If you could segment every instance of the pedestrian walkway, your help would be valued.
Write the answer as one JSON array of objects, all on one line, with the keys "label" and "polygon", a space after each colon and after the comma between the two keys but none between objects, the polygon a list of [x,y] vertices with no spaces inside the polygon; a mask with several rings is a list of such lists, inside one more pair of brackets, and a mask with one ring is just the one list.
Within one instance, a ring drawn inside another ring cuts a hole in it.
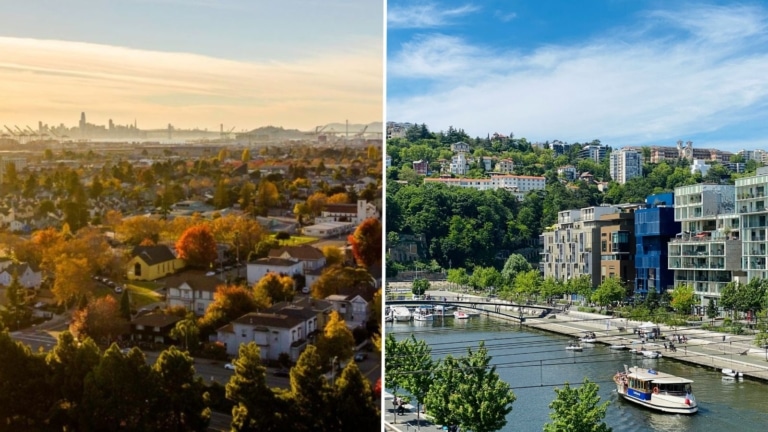
[{"label": "pedestrian walkway", "polygon": [[443,426],[434,424],[422,413],[417,414],[415,406],[410,405],[406,405],[407,408],[403,415],[397,415],[392,405],[391,400],[387,400],[387,406],[384,412],[384,422],[386,431],[397,432],[412,432],[416,431],[431,432],[444,431]]},{"label": "pedestrian walkway", "polygon": [[[768,381],[768,355],[765,350],[755,347],[753,335],[733,335],[690,327],[672,327],[660,324],[661,335],[671,338],[673,334],[686,335],[687,343],[679,343],[675,340],[676,352],[663,348],[666,340],[646,341],[641,345],[649,350],[661,351],[663,356],[703,366],[719,369],[727,368],[739,371],[746,376]],[[585,331],[593,331],[597,336],[598,343],[636,345],[641,341],[640,336],[633,333],[632,329],[641,326],[640,322],[617,318],[612,318],[597,314],[572,311],[565,315],[556,313],[554,319],[528,319],[525,325],[575,337],[582,335]]]}]

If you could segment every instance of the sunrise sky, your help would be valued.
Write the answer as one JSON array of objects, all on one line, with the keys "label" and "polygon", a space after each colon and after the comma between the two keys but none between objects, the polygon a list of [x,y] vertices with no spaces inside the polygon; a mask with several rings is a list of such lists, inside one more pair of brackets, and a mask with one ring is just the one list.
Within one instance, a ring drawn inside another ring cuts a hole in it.
[{"label": "sunrise sky", "polygon": [[0,6],[0,124],[37,127],[37,120],[53,125],[75,126],[84,110],[90,123],[106,124],[110,118],[117,124],[138,123],[140,129],[164,128],[169,122],[177,128],[206,128],[217,131],[220,123],[241,130],[270,125],[307,130],[331,122],[365,123],[382,120],[383,78],[383,9],[381,0],[336,0],[314,1],[290,0],[135,0],[94,2],[86,0],[42,0],[34,2],[14,2]]}]

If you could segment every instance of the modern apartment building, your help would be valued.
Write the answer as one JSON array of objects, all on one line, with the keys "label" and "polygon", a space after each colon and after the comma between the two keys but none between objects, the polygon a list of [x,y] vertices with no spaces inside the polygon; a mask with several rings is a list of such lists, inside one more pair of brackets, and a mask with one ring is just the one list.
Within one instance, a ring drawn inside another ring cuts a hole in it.
[{"label": "modern apartment building", "polygon": [[634,223],[636,206],[621,206],[621,212],[608,214],[601,216],[600,220],[603,224],[600,228],[600,283],[611,277],[617,277],[629,287],[633,286],[635,278],[635,246]]},{"label": "modern apartment building", "polygon": [[663,193],[650,196],[646,198],[646,207],[635,211],[635,225],[634,230],[636,246],[635,253],[635,272],[634,291],[636,298],[644,298],[650,290],[659,294],[674,286],[674,272],[668,267],[668,244],[681,230],[681,223],[674,220],[674,193]]},{"label": "modern apartment building", "polygon": [[768,227],[768,200],[766,192],[768,191],[768,167],[760,167],[755,176],[736,179],[735,196],[736,208],[741,219],[742,267],[747,272],[747,280],[754,278],[768,278],[768,266],[766,262],[768,258],[767,244],[766,240]]},{"label": "modern apartment building", "polygon": [[605,215],[615,214],[621,211],[618,206],[600,206],[585,208],[578,210],[566,210],[558,213],[558,223],[543,232],[541,236],[544,249],[541,256],[541,267],[544,272],[544,277],[552,277],[558,280],[567,280],[584,275],[590,275],[593,287],[599,285],[601,281],[600,261],[602,256],[601,247],[601,234],[600,227],[610,222],[600,219]]},{"label": "modern apartment building", "polygon": [[613,180],[621,184],[625,183],[632,178],[642,176],[642,154],[634,150],[626,148],[610,153],[610,174]]},{"label": "modern apartment building", "polygon": [[715,299],[716,304],[725,285],[734,280],[745,281],[746,274],[742,267],[742,242],[739,235],[740,220],[735,208],[734,197],[735,187],[731,185],[698,184],[675,188],[674,196],[674,208],[675,220],[681,224],[681,232],[668,244],[669,268],[674,270],[674,286],[690,284],[701,299],[701,306],[706,306],[711,298]]}]

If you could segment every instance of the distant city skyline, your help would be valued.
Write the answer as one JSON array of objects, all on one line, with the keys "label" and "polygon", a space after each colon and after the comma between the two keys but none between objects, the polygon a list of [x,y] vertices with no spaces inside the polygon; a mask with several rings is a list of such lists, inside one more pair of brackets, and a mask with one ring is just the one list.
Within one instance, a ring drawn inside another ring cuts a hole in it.
[{"label": "distant city skyline", "polygon": [[692,141],[696,147],[729,150],[768,148],[768,78],[768,8],[763,2],[691,1],[686,2],[597,0],[588,2],[557,0],[542,2],[509,2],[501,0],[429,0],[418,3],[401,0],[388,1],[387,56],[387,121],[426,123],[433,131],[462,128],[472,137],[498,133],[540,142],[558,140],[583,143],[598,139],[612,147],[652,145],[674,146],[677,140]]},{"label": "distant city skyline", "polygon": [[299,0],[250,2],[243,0],[133,0],[96,3],[87,0],[45,1],[3,4],[0,8],[0,94],[5,102],[0,107],[0,124],[37,127],[39,120],[52,126],[77,124],[81,112],[87,112],[89,123],[127,125],[136,121],[141,129],[163,129],[170,123],[176,128],[218,130],[221,123],[238,131],[270,125],[311,131],[315,126],[348,119],[352,123],[383,121],[383,6],[381,0],[305,2]]}]

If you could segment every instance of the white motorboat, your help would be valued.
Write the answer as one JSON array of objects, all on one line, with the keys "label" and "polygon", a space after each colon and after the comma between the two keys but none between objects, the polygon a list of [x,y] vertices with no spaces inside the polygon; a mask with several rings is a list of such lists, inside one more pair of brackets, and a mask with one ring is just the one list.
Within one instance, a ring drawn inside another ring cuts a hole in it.
[{"label": "white motorboat", "polygon": [[640,352],[645,358],[656,359],[662,357],[662,353],[659,351],[644,350]]},{"label": "white motorboat", "polygon": [[571,351],[581,351],[584,349],[583,348],[578,341],[571,341],[565,349]]},{"label": "white motorboat", "polygon": [[434,315],[432,312],[431,308],[420,307],[414,311],[413,315],[413,319],[417,321],[431,321],[434,319]]},{"label": "white motorboat", "polygon": [[455,319],[468,319],[469,317],[470,316],[466,313],[462,311],[455,311],[453,314]]},{"label": "white motorboat", "polygon": [[727,377],[736,378],[742,378],[744,373],[730,369],[722,369],[722,374]]},{"label": "white motorboat", "polygon": [[626,345],[620,344],[609,345],[609,349],[614,350],[625,350],[629,348]]},{"label": "white motorboat", "polygon": [[667,413],[688,414],[695,414],[698,410],[698,405],[692,391],[692,380],[649,369],[634,367],[628,369],[625,364],[625,371],[616,373],[614,377],[618,394],[627,400],[655,410]]},{"label": "white motorboat", "polygon": [[444,313],[447,311],[455,308],[454,306],[446,305],[435,305],[434,308],[435,314],[439,314]]},{"label": "white motorboat", "polygon": [[412,316],[410,311],[407,307],[399,306],[398,307],[394,307],[392,311],[394,320],[398,322],[406,322],[411,320]]},{"label": "white motorboat", "polygon": [[581,337],[580,339],[582,343],[586,343],[593,344],[597,342],[596,334],[592,332],[588,332],[585,336]]}]

